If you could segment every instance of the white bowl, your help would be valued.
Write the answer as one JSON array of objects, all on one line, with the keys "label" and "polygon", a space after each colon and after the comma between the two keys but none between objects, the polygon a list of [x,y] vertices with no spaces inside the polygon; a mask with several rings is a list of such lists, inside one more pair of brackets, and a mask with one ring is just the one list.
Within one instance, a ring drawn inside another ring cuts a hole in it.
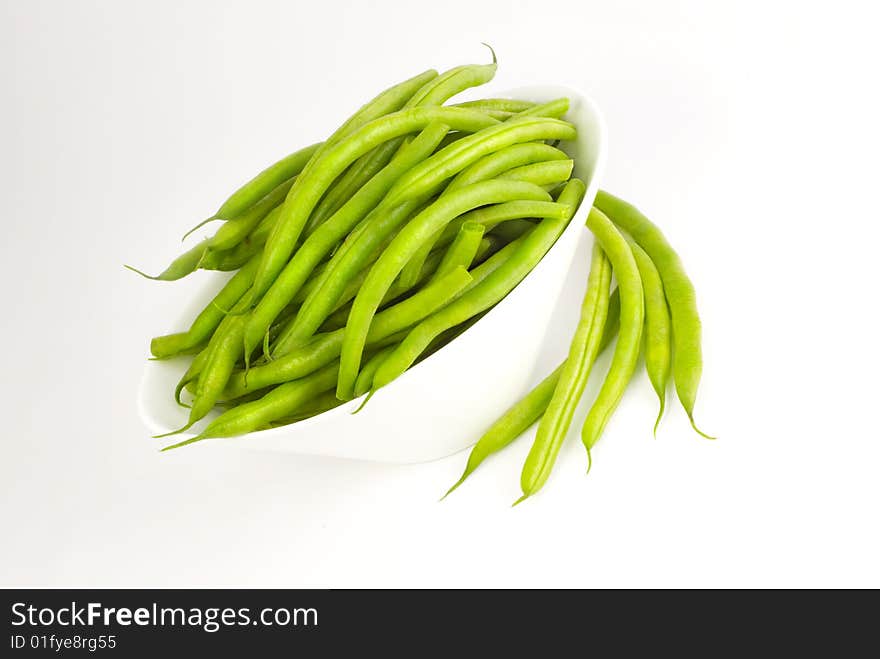
[{"label": "white bowl", "polygon": [[[324,414],[287,426],[197,444],[186,450],[199,450],[210,444],[215,447],[258,449],[401,463],[428,461],[451,455],[473,444],[490,424],[507,408],[528,391],[543,375],[534,368],[545,342],[553,312],[568,275],[578,243],[589,235],[584,226],[604,166],[606,133],[603,120],[595,104],[577,89],[566,86],[529,86],[494,95],[541,102],[564,96],[572,100],[567,118],[578,127],[578,139],[560,146],[575,159],[574,175],[588,183],[585,199],[573,220],[539,265],[502,301],[454,341],[379,391],[357,416],[351,414],[361,401],[352,401]],[[188,359],[147,362],[140,391],[140,412],[145,423],[155,434],[183,426],[188,412],[173,401],[173,388],[188,365]],[[177,324],[183,328],[210,299],[223,275],[218,274]],[[194,433],[183,433],[176,440],[192,437]]]}]

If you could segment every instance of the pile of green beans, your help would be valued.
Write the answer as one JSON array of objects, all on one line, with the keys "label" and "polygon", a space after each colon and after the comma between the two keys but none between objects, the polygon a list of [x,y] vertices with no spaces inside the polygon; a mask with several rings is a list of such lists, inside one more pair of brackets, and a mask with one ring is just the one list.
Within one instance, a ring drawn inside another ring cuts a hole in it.
[{"label": "pile of green beans", "polygon": [[[155,277],[125,266],[151,279],[173,282],[202,269],[233,273],[186,329],[151,339],[153,359],[187,359],[188,365],[173,394],[178,403],[189,408],[187,424],[164,438],[203,424],[196,435],[162,450],[299,422],[363,396],[362,403],[463,332],[514,289],[542,259],[569,224],[587,192],[584,182],[571,177],[576,164],[558,144],[575,139],[578,129],[564,118],[570,104],[565,97],[541,104],[515,99],[490,98],[447,104],[457,94],[491,81],[498,64],[492,51],[492,63],[459,66],[440,74],[430,69],[385,90],[354,113],[325,140],[294,151],[258,173],[229,196],[214,213],[185,234],[184,239],[210,222],[222,223],[214,233],[196,243]],[[671,377],[691,424],[700,372],[700,329],[693,290],[677,256],[658,229],[631,205],[601,191],[586,222],[596,239],[582,313],[565,362],[499,419],[476,444],[456,488],[490,455],[507,446],[536,421],[540,424],[521,476],[522,500],[540,490],[550,474],[597,356],[616,339],[610,368],[584,423],[582,435],[588,458],[634,373],[644,343],[644,364],[660,403],[654,434],[665,409],[665,391]],[[204,423],[214,409],[220,414]]]},{"label": "pile of green beans", "polygon": [[165,448],[292,423],[329,410],[340,402],[371,395],[451,340],[510,292],[544,256],[567,225],[584,195],[584,184],[571,178],[574,163],[555,143],[576,138],[576,127],[563,119],[569,104],[563,97],[541,105],[523,100],[490,98],[447,104],[456,94],[491,81],[498,67],[493,51],[491,63],[460,66],[441,74],[429,70],[388,88],[359,109],[325,140],[295,151],[254,176],[184,237],[212,221],[221,224],[214,234],[199,241],[152,280],[174,281],[200,270],[225,270],[233,273],[185,330],[153,338],[150,347],[154,359],[189,359],[188,366],[172,395],[190,411],[186,426],[165,436],[188,430],[217,408],[221,414],[200,428],[196,437]]},{"label": "pile of green beans", "polygon": [[[522,496],[514,502],[515,506],[539,491],[548,479],[560,449],[568,433],[595,359],[617,337],[609,369],[584,421],[581,434],[587,455],[587,472],[592,464],[591,451],[615,410],[634,373],[643,347],[645,369],[659,400],[659,411],[654,426],[654,435],[665,410],[665,395],[671,370],[680,401],[696,433],[713,440],[695,426],[693,410],[702,369],[699,316],[696,307],[694,289],[678,257],[657,226],[630,204],[600,189],[585,224],[595,237],[590,272],[579,321],[566,358],[553,372],[503,414],[474,445],[461,478],[446,492],[446,497],[466,480],[486,458],[508,446],[537,421],[539,426],[521,473]],[[610,292],[612,272],[619,285]]]}]

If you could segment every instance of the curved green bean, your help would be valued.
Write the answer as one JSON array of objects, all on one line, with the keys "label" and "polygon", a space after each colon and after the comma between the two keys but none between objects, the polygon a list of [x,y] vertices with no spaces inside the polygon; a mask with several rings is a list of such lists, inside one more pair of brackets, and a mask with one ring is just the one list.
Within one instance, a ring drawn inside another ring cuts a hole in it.
[{"label": "curved green bean", "polygon": [[228,250],[234,248],[251,233],[270,212],[281,204],[295,181],[295,176],[280,184],[242,214],[226,221],[209,240],[208,248],[214,250]]},{"label": "curved green bean", "polygon": [[659,400],[659,408],[653,431],[655,436],[665,408],[665,394],[669,379],[671,367],[671,321],[662,282],[659,273],[650,258],[631,238],[629,242],[642,280],[645,302],[644,353],[646,371]]},{"label": "curved green bean", "polygon": [[577,405],[580,399],[596,357],[606,320],[611,278],[611,264],[597,241],[594,245],[586,292],[582,305],[580,320],[570,344],[568,355],[550,401],[538,427],[535,440],[529,452],[522,470],[521,481],[522,496],[516,501],[516,505],[539,491],[549,477],[561,447],[566,437]]},{"label": "curved green bean", "polygon": [[636,367],[640,350],[640,343],[644,320],[644,293],[638,268],[629,245],[610,219],[594,206],[588,215],[587,224],[611,262],[618,283],[621,304],[619,334],[609,369],[601,388],[588,413],[582,431],[582,439],[588,453],[588,472],[591,465],[591,450],[599,438],[608,420],[613,413]]},{"label": "curved green bean", "polygon": [[219,219],[229,220],[240,216],[280,185],[300,173],[312,157],[323,144],[319,142],[292,153],[263,170],[243,185],[227,198],[212,217]]}]

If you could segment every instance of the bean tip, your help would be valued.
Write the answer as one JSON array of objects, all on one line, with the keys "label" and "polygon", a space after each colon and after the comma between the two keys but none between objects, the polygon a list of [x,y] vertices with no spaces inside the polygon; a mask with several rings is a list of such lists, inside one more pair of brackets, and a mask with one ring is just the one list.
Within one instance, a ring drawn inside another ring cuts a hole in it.
[{"label": "bean tip", "polygon": [[692,415],[688,414],[690,423],[694,431],[698,434],[704,438],[708,440],[715,440],[718,438],[715,436],[711,436],[699,429],[696,425]]},{"label": "bean tip", "polygon": [[132,266],[127,264],[123,264],[123,267],[149,280],[158,281],[162,279],[161,276],[153,276],[146,273]]},{"label": "bean tip", "polygon": [[481,44],[485,46],[490,50],[492,57],[492,65],[497,66],[497,62],[498,62],[496,53],[494,49],[489,43],[485,42],[481,42]]}]

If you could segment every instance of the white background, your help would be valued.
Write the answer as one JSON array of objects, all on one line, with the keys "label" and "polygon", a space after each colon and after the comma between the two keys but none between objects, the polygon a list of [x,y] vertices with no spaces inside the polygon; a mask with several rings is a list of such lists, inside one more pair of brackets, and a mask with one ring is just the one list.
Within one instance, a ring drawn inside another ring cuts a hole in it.
[{"label": "white background", "polygon": [[[866,3],[744,2],[447,2],[426,4],[395,2],[54,2],[0,2],[0,185],[2,189],[2,452],[0,456],[0,585],[515,586],[880,586],[878,394],[877,230],[878,132],[876,19]],[[487,59],[480,41],[491,41],[501,57],[496,89],[536,80],[574,82],[593,95],[605,113],[611,137],[604,187],[636,202],[664,227],[697,285],[705,335],[705,374],[696,410],[701,424],[721,437],[715,443],[696,438],[674,408],[655,442],[650,433],[656,403],[644,374],[636,379],[594,454],[593,472],[584,477],[584,451],[573,435],[542,494],[512,510],[528,437],[488,463],[449,501],[435,502],[464,466],[465,453],[425,465],[401,467],[291,455],[190,450],[159,455],[136,413],[136,396],[149,336],[164,331],[203,279],[167,284],[143,281],[120,267],[130,261],[155,271],[179,249],[176,237],[251,173],[296,147],[321,137],[376,91],[416,72]]]}]

